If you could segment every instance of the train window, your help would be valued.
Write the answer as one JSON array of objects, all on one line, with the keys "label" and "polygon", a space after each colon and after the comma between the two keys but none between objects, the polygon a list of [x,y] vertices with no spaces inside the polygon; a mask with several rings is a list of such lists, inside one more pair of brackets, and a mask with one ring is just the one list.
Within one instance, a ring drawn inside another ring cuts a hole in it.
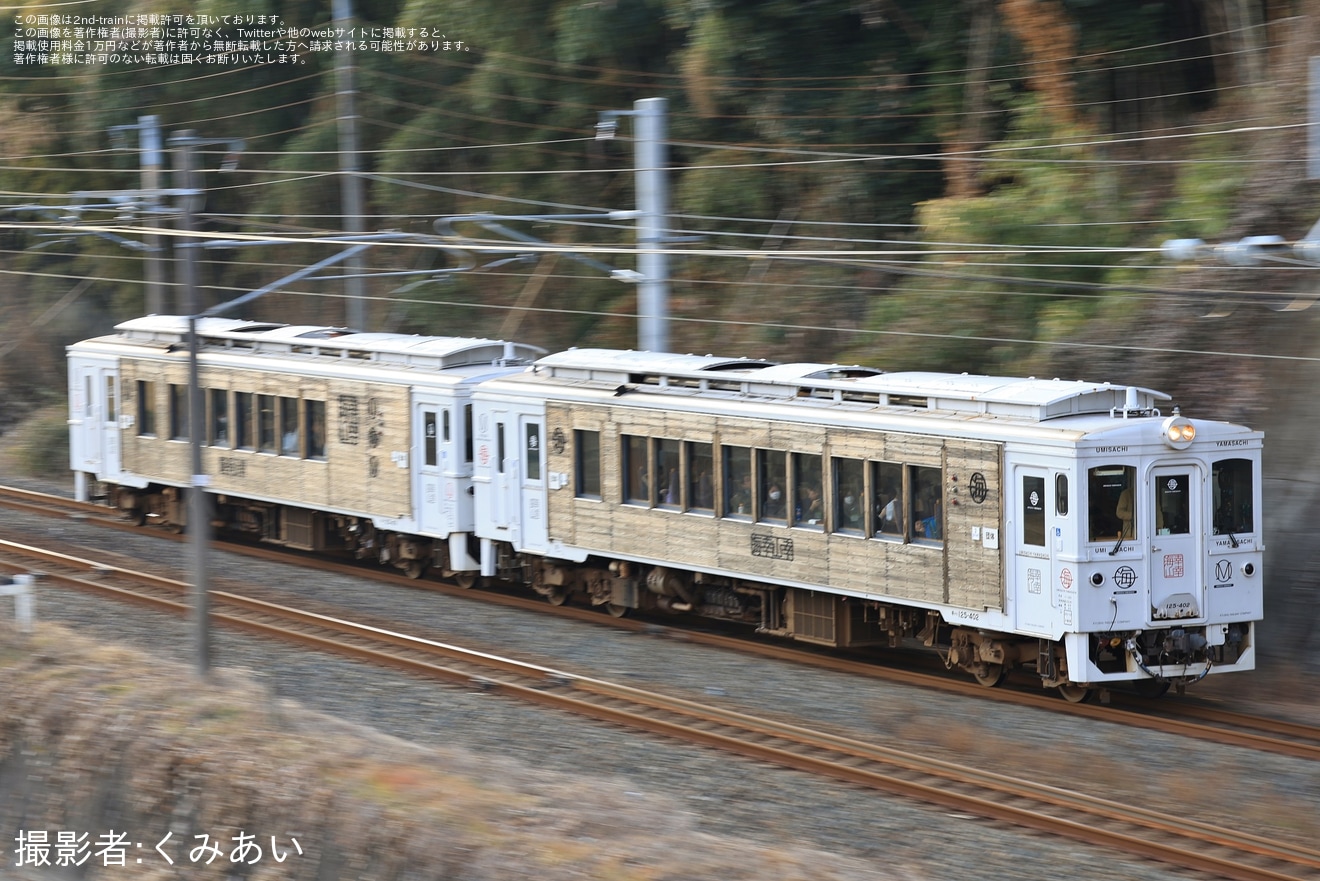
[{"label": "train window", "polygon": [[823,530],[825,521],[823,485],[822,456],[814,454],[793,453],[792,457],[794,494],[794,524],[816,530]]},{"label": "train window", "polygon": [[1185,535],[1191,531],[1190,508],[1189,475],[1185,474],[1163,475],[1155,482],[1155,510],[1157,535]]},{"label": "train window", "polygon": [[679,449],[680,441],[665,439],[656,439],[655,444],[654,475],[654,484],[656,488],[656,504],[660,507],[678,509],[681,503],[681,479]]},{"label": "train window", "polygon": [[170,426],[170,438],[177,440],[187,440],[189,424],[189,407],[187,386],[176,384],[169,384],[169,396],[170,408],[169,412]]},{"label": "train window", "polygon": [[94,416],[93,376],[89,375],[84,376],[83,387],[83,417],[90,420]]},{"label": "train window", "polygon": [[464,444],[465,454],[464,463],[471,464],[473,460],[473,416],[471,403],[464,406]]},{"label": "train window", "polygon": [[576,497],[599,500],[601,496],[600,437],[598,431],[574,430],[575,453],[575,493]]},{"label": "train window", "polygon": [[865,534],[864,476],[865,464],[862,460],[835,458],[831,460],[833,465],[834,532],[860,535]]},{"label": "train window", "polygon": [[1044,496],[1045,477],[1033,475],[1024,475],[1022,481],[1022,543],[1027,546],[1046,547],[1046,501]]},{"label": "train window", "polygon": [[106,409],[105,422],[110,423],[117,421],[117,390],[115,376],[106,375],[105,379]]},{"label": "train window", "polygon": [[257,423],[258,435],[258,441],[257,448],[259,452],[268,452],[272,453],[276,452],[275,397],[271,395],[257,395],[258,419]]},{"label": "train window", "polygon": [[713,468],[713,448],[711,443],[688,442],[686,469],[688,489],[687,506],[688,510],[710,514],[714,511]]},{"label": "train window", "polygon": [[903,486],[903,470],[900,464],[885,462],[873,462],[872,467],[871,494],[870,507],[874,514],[874,534],[890,538],[901,539],[905,533],[904,520],[906,510],[901,497]]},{"label": "train window", "polygon": [[301,457],[301,450],[299,430],[298,399],[282,397],[279,401],[280,436],[280,454],[286,456]]},{"label": "train window", "polygon": [[1060,473],[1055,475],[1055,502],[1056,514],[1059,516],[1066,516],[1069,510],[1068,491],[1068,475]]},{"label": "train window", "polygon": [[943,540],[943,492],[942,469],[937,467],[909,466],[910,505],[911,539],[915,541],[938,542]]},{"label": "train window", "polygon": [[210,411],[209,442],[211,446],[222,447],[229,447],[228,404],[228,391],[224,389],[210,389]]},{"label": "train window", "polygon": [[1091,468],[1088,472],[1088,533],[1090,541],[1111,541],[1135,537],[1136,521],[1136,511],[1133,502],[1133,489],[1136,471],[1135,467],[1114,464]]},{"label": "train window", "polygon": [[1216,461],[1212,469],[1212,485],[1215,534],[1233,534],[1254,532],[1253,507],[1252,463],[1249,459],[1236,458]]},{"label": "train window", "polygon": [[526,423],[525,428],[525,473],[528,480],[541,480],[541,462],[540,423]]},{"label": "train window", "polygon": [[156,421],[155,382],[138,380],[136,385],[137,389],[137,424],[139,436],[150,437],[156,436]]},{"label": "train window", "polygon": [[757,490],[758,520],[773,522],[786,522],[788,499],[786,474],[787,454],[781,451],[758,449],[757,454]]},{"label": "train window", "polygon": [[242,450],[250,450],[254,449],[252,428],[253,424],[253,394],[246,392],[235,392],[234,422],[233,429],[236,448]]},{"label": "train window", "polygon": [[306,400],[304,407],[307,439],[307,458],[325,460],[326,414],[326,406],[324,401]]},{"label": "train window", "polygon": [[625,435],[621,438],[623,446],[622,452],[624,481],[624,503],[650,506],[650,488],[648,464],[648,443],[645,437]]},{"label": "train window", "polygon": [[438,462],[437,447],[437,435],[436,412],[424,410],[422,414],[423,418],[424,466],[436,466]]},{"label": "train window", "polygon": [[739,519],[750,519],[752,508],[751,450],[749,448],[722,446],[723,464],[722,484],[725,506],[723,516]]},{"label": "train window", "polygon": [[451,416],[450,410],[446,409],[442,411],[442,439],[444,444],[449,444],[452,439]]},{"label": "train window", "polygon": [[503,474],[505,471],[506,445],[505,432],[505,424],[502,422],[496,422],[496,458],[497,472]]}]

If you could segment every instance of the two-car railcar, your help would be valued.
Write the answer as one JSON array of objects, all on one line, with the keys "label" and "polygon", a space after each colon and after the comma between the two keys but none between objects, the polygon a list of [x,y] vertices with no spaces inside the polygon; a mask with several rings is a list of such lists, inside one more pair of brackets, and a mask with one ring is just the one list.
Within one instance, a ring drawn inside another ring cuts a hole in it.
[{"label": "two-car railcar", "polygon": [[[556,603],[576,594],[619,615],[630,609],[669,610],[742,621],[770,633],[836,647],[921,640],[987,685],[1019,666],[1074,700],[1116,681],[1176,685],[1254,665],[1255,624],[1262,616],[1261,434],[1238,425],[1162,413],[1160,392],[1103,383],[880,371],[859,367],[599,350],[573,350],[544,357],[516,344],[203,321],[202,384],[207,390],[206,468],[222,521],[301,548],[347,546],[418,573],[430,565],[470,581],[478,574],[526,584]],[[100,480],[120,508],[181,524],[180,494],[188,485],[182,320],[149,317],[69,350],[74,469]]]}]

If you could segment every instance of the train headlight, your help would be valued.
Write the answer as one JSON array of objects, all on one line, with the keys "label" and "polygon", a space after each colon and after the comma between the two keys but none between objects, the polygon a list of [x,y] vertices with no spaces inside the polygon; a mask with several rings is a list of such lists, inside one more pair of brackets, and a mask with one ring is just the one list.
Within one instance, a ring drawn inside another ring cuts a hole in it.
[{"label": "train headlight", "polygon": [[1168,444],[1176,449],[1186,449],[1196,437],[1196,426],[1189,420],[1176,414],[1165,420],[1162,426],[1165,440]]}]

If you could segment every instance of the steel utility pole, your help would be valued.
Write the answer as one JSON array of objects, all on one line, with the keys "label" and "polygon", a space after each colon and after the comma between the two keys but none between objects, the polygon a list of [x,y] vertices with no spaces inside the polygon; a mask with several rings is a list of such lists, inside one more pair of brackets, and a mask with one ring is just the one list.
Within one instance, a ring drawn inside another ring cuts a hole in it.
[{"label": "steel utility pole", "polygon": [[667,98],[649,98],[637,100],[632,111],[603,111],[597,126],[597,139],[607,139],[613,136],[618,117],[634,116],[635,154],[635,185],[637,210],[638,274],[639,349],[647,351],[664,352],[670,349],[668,307],[669,293],[668,262],[664,247],[672,240],[669,235],[666,130]]},{"label": "steel utility pole", "polygon": [[[191,129],[173,133],[168,144],[175,151],[176,183],[181,191],[180,246],[184,252],[181,281],[186,305],[189,366],[188,388],[189,412],[188,436],[191,455],[191,480],[188,495],[187,528],[191,538],[191,572],[193,585],[196,668],[199,677],[206,678],[210,670],[209,589],[206,557],[210,522],[208,501],[205,490],[210,480],[203,470],[202,451],[205,406],[199,377],[199,343],[197,324],[202,311],[197,285],[196,258],[197,243],[189,240],[193,229],[193,216],[202,192],[194,183],[194,152],[197,146],[224,143],[232,156],[242,149],[242,141],[199,138]],[[222,170],[231,170],[236,164],[236,158],[227,158]]]},{"label": "steel utility pole", "polygon": [[[339,161],[344,232],[350,234],[365,233],[365,220],[363,216],[363,199],[357,140],[357,116],[355,106],[356,89],[351,49],[343,49],[337,53],[335,62],[337,107],[340,144]],[[367,331],[366,292],[361,255],[354,255],[345,264],[345,319],[347,327]],[[333,15],[335,27],[347,30],[353,26],[351,0],[333,0]]]},{"label": "steel utility pole", "polygon": [[[158,117],[154,115],[139,116],[137,124],[110,127],[111,136],[117,147],[122,143],[124,133],[131,130],[138,132],[138,146],[142,192],[146,198],[151,229],[161,223],[162,207],[158,201],[160,194],[160,175],[162,167],[162,143]],[[145,303],[147,314],[160,314],[165,312],[165,285],[160,236],[150,229],[143,235],[147,253],[146,260],[146,271],[147,281]]]}]

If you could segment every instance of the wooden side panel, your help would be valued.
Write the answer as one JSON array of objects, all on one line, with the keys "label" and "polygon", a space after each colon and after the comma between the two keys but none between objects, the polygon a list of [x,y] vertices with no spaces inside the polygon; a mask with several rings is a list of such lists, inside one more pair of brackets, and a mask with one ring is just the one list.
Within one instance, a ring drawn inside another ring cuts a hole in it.
[{"label": "wooden side panel", "polygon": [[[985,529],[999,529],[1002,522],[1003,489],[1002,484],[1002,449],[997,445],[981,444],[951,440],[946,443],[946,528],[950,543],[949,564],[949,603],[967,608],[1005,609],[1003,558],[1008,537],[1000,535],[1000,549],[985,547]],[[974,530],[980,530],[981,541],[973,540]]]},{"label": "wooden side panel", "polygon": [[[947,603],[974,608],[1003,608],[1001,551],[985,548],[982,536],[973,540],[973,527],[997,529],[1000,521],[1000,445],[919,436],[724,416],[679,413],[621,403],[617,405],[548,404],[547,418],[550,437],[558,430],[567,443],[550,451],[549,469],[563,474],[562,488],[550,492],[550,529],[552,538],[599,554],[668,560],[691,568],[739,573],[750,578],[788,581],[915,602]],[[945,540],[923,544],[843,534],[621,504],[621,435],[634,435],[822,455],[826,467],[825,507],[834,510],[829,457],[943,468],[945,488]],[[602,500],[574,498],[574,428],[601,432]],[[992,490],[977,504],[966,493],[973,473]]]},{"label": "wooden side panel", "polygon": [[[203,467],[214,493],[278,500],[301,507],[342,509],[387,518],[411,517],[409,394],[407,387],[245,370],[227,370],[203,366],[199,377],[203,388],[324,402],[326,406],[325,461],[237,449],[232,437],[225,447],[207,445],[203,449]],[[155,382],[156,437],[140,437],[136,425],[122,430],[123,468],[158,481],[182,485],[190,484],[191,448],[187,440],[170,440],[169,385],[187,385],[187,359],[167,362],[124,359],[121,368],[124,413],[137,413],[137,379]],[[231,395],[229,419],[234,420],[234,405]]]}]

